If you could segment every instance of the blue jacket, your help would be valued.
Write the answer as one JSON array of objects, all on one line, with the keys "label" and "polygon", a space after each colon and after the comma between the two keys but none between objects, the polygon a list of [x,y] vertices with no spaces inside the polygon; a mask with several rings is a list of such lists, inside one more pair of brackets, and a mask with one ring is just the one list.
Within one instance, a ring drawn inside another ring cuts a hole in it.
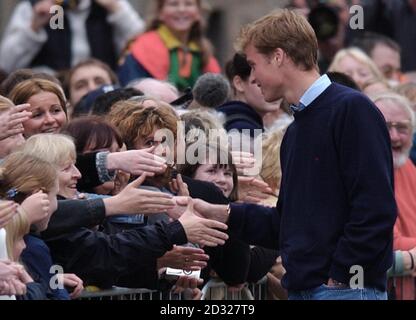
[{"label": "blue jacket", "polygon": [[41,285],[48,299],[59,300],[69,300],[70,298],[68,292],[64,289],[52,289],[50,285],[51,277],[55,275],[54,273],[50,273],[53,264],[49,248],[48,247],[43,240],[32,234],[27,234],[24,238],[26,245],[26,249],[22,253],[21,258],[29,273],[35,282]]},{"label": "blue jacket", "polygon": [[251,138],[255,136],[255,129],[261,130],[261,133],[264,129],[262,119],[258,113],[249,105],[241,101],[230,101],[216,108],[216,111],[224,113],[226,117],[226,121],[224,127],[227,132],[235,129],[240,132],[244,129],[249,129]]}]

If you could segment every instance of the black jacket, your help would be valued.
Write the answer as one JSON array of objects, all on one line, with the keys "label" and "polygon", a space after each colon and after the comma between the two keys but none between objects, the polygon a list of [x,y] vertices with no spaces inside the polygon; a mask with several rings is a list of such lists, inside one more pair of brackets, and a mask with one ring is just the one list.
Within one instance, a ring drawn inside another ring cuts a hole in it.
[{"label": "black jacket", "polygon": [[[100,209],[93,213],[88,209],[92,207],[93,200],[65,200],[59,202],[57,214],[52,215],[48,230],[42,233],[43,238],[50,249],[54,263],[61,265],[65,272],[74,273],[81,277],[85,284],[92,284],[102,287],[108,287],[112,285],[117,285],[119,277],[132,272],[143,275],[142,277],[133,279],[130,284],[133,287],[142,287],[153,288],[157,285],[156,259],[172,248],[173,244],[182,244],[187,242],[186,235],[181,224],[177,221],[167,224],[161,223],[112,235],[106,234],[102,232],[87,228],[104,217]],[[65,221],[69,224],[64,226]]]}]

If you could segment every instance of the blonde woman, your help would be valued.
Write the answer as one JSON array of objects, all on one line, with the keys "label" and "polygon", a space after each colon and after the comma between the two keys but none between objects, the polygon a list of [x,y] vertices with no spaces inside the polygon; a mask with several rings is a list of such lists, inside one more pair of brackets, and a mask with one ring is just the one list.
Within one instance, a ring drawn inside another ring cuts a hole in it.
[{"label": "blonde woman", "polygon": [[[102,287],[114,284],[145,287],[153,286],[157,278],[158,259],[173,248],[173,244],[181,244],[191,240],[203,245],[215,246],[223,243],[228,236],[212,228],[225,228],[223,224],[200,219],[192,213],[191,206],[186,213],[176,221],[167,224],[163,223],[131,229],[112,234],[97,231],[88,228],[96,225],[92,224],[77,228],[70,234],[59,234],[48,240],[53,256],[60,260],[64,268],[77,273],[88,283]],[[41,155],[45,160],[52,161],[59,169],[58,175],[62,177],[67,176],[72,180],[63,185],[68,192],[72,192],[73,197],[76,192],[75,185],[79,175],[75,166],[75,146],[69,137],[59,134],[36,135],[29,138],[25,146],[24,152]],[[134,206],[124,211],[128,213],[160,212],[164,211],[163,200],[171,197],[161,192],[154,192],[138,188],[146,176],[145,174],[129,184],[123,191],[113,198],[128,199],[121,204],[124,208],[126,202],[134,201]],[[199,266],[192,252],[188,260],[178,259],[177,263],[184,263],[193,268]],[[69,217],[65,217],[70,220],[72,212],[68,212]],[[121,275],[132,275],[126,278]],[[62,183],[66,179],[60,179]]]},{"label": "blonde woman", "polygon": [[57,84],[48,80],[35,78],[26,80],[16,85],[9,95],[10,100],[17,105],[29,103],[31,107],[27,110],[32,112],[31,118],[23,122],[24,131],[24,135],[26,138],[37,133],[55,133],[59,132],[61,128],[67,121],[66,99],[62,88]]},{"label": "blonde woman", "polygon": [[260,172],[260,176],[263,181],[266,182],[271,189],[273,194],[269,196],[269,198],[264,200],[262,204],[269,206],[275,206],[277,202],[277,199],[279,192],[282,172],[281,174],[280,158],[275,156],[280,154],[280,147],[283,137],[285,130],[281,129],[275,129],[277,130],[271,131],[264,135],[262,147],[262,154],[263,158],[262,165]]},{"label": "blonde woman", "polygon": [[[0,197],[11,199],[20,204],[31,195],[41,190],[47,195],[48,199],[47,214],[40,220],[33,224],[32,229],[40,232],[46,229],[52,214],[57,209],[57,199],[58,185],[56,168],[51,164],[32,155],[25,154],[21,152],[15,152],[7,157],[4,161],[0,173],[1,180],[0,189]],[[21,298],[30,300],[47,299],[69,299],[68,293],[65,289],[53,288],[50,285],[52,275],[50,271],[53,263],[51,258],[49,249],[43,241],[39,237],[38,233],[27,234],[29,230],[30,221],[25,210],[21,208],[21,210],[6,227],[7,235],[8,252],[12,259],[17,261],[21,254],[22,261],[36,282],[30,285],[35,289],[28,291],[27,295]],[[81,279],[72,274],[63,274],[61,277],[62,284],[74,288],[71,297],[75,297],[80,294],[83,288]],[[26,284],[34,282],[30,278],[26,278]]]},{"label": "blonde woman", "polygon": [[368,55],[361,50],[355,47],[351,47],[338,51],[328,69],[329,72],[341,72],[346,74],[352,78],[358,85],[362,90],[370,83],[379,82],[385,83],[388,88],[388,85],[382,74],[378,68]]}]

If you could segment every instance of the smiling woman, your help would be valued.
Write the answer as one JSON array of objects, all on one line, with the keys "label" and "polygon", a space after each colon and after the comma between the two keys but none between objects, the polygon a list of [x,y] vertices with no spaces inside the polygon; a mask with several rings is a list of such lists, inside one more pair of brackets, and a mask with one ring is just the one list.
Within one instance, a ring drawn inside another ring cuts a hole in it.
[{"label": "smiling woman", "polygon": [[202,23],[202,9],[200,0],[159,0],[154,2],[156,7],[154,17],[150,21],[147,31],[136,38],[129,49],[129,53],[119,70],[119,78],[123,85],[137,78],[149,77],[161,80],[170,80],[180,91],[193,86],[196,80],[204,72],[220,73],[220,67],[212,54],[211,46],[207,38],[203,36]]},{"label": "smiling woman", "polygon": [[29,103],[31,107],[27,110],[32,112],[31,118],[23,123],[24,131],[24,135],[26,138],[38,133],[55,133],[59,132],[62,126],[66,123],[67,119],[66,100],[62,88],[50,81],[42,79],[29,79],[18,84],[12,91],[9,97],[16,105],[25,103]]}]

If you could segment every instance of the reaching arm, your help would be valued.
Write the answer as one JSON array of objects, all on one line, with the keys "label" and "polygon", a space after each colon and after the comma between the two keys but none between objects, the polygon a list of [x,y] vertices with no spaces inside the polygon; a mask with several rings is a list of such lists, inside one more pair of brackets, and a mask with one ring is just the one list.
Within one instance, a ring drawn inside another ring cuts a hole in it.
[{"label": "reaching arm", "polygon": [[[4,33],[3,39],[0,45],[0,67],[9,72],[21,68],[28,67],[33,59],[47,40],[47,32],[42,28],[35,30],[32,27],[32,23],[34,16],[34,9],[29,1],[23,1],[16,6],[9,23]],[[43,1],[36,4],[40,11],[44,11],[47,10],[49,16],[49,9],[45,7],[44,2],[48,7],[47,1]]]},{"label": "reaching arm", "polygon": [[247,243],[253,245],[259,245],[274,249],[278,248],[278,244],[280,224],[280,215],[276,207],[272,208],[253,204],[231,204],[229,208],[227,205],[216,205],[210,204],[200,199],[195,199],[195,211],[206,218],[216,220],[228,224],[230,233],[243,240]]}]

